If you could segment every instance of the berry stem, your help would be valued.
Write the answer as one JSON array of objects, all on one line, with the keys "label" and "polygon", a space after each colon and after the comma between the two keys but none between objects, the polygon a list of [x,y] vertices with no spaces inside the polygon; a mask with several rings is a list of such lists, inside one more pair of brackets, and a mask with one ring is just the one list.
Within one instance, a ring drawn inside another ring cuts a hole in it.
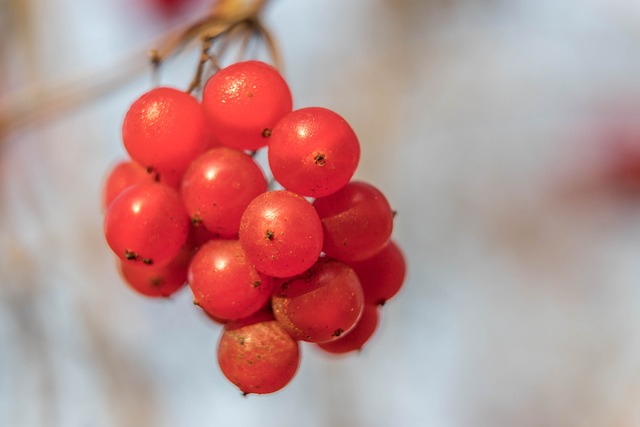
[{"label": "berry stem", "polygon": [[181,51],[189,42],[199,36],[203,42],[212,42],[216,39],[226,36],[233,36],[237,29],[241,29],[240,35],[256,33],[264,40],[276,66],[280,63],[279,54],[272,36],[260,21],[259,15],[269,0],[255,0],[250,2],[239,0],[219,0],[210,13],[169,38],[161,48],[151,51],[150,58],[152,64],[158,66],[169,57]]},{"label": "berry stem", "polygon": [[196,89],[200,87],[204,70],[204,67],[207,62],[211,61],[215,64],[218,64],[209,53],[213,40],[209,39],[204,39],[202,42],[202,49],[201,53],[196,70],[196,72],[186,92],[190,94]]}]

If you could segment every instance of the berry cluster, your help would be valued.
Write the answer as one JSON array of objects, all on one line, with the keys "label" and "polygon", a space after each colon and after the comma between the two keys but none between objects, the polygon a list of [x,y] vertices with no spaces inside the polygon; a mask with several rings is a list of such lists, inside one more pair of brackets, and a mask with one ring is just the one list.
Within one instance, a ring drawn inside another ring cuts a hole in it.
[{"label": "berry cluster", "polygon": [[[315,107],[292,110],[292,97],[287,84],[275,68],[260,61],[243,61],[220,70],[207,81],[200,101],[187,93],[164,87],[155,88],[135,101],[125,116],[122,133],[124,145],[132,160],[119,163],[106,179],[103,194],[106,211],[104,229],[107,242],[118,258],[123,279],[136,291],[150,297],[168,297],[188,283],[195,301],[211,319],[224,324],[218,348],[218,363],[225,376],[245,393],[272,393],[282,388],[292,379],[300,363],[299,341],[306,341],[329,353],[344,353],[360,349],[377,328],[379,306],[399,292],[405,276],[405,258],[391,238],[394,213],[384,195],[371,184],[351,180],[360,158],[360,146],[354,131],[341,116],[327,109]],[[256,151],[267,147],[269,173],[284,189],[272,190],[260,164],[253,157]]]}]

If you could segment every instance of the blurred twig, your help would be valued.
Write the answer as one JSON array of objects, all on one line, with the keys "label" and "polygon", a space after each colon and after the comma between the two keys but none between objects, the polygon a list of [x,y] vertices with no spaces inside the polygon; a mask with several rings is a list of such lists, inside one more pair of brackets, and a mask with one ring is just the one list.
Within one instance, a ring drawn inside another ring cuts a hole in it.
[{"label": "blurred twig", "polygon": [[27,87],[9,95],[0,101],[0,145],[4,142],[7,136],[29,124],[53,117],[69,110],[97,99],[129,81],[146,69],[148,65],[137,55],[132,59],[122,60],[109,67],[109,72],[96,71],[80,76],[70,77],[66,81],[44,86],[37,85]]},{"label": "blurred twig", "polygon": [[[133,57],[118,61],[108,68],[107,73],[103,70],[96,71],[80,76],[75,76],[61,83],[44,86],[37,85],[21,89],[0,100],[0,147],[8,135],[28,125],[60,114],[64,112],[97,99],[131,80],[149,67],[146,62],[139,59],[146,54],[136,53]],[[260,21],[258,16],[269,0],[220,0],[214,4],[209,14],[191,25],[171,31],[158,43],[161,47],[151,52],[151,62],[157,65],[180,51],[190,42],[199,37],[203,43],[208,43],[214,39],[231,31],[239,25],[246,25],[249,30],[257,33],[264,40],[276,66],[280,66],[280,55],[271,37]]]}]

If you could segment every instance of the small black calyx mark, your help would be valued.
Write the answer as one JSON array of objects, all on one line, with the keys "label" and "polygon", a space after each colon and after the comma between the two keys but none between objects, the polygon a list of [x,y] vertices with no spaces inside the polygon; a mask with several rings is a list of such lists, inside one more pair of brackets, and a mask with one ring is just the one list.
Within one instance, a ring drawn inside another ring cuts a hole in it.
[{"label": "small black calyx mark", "polygon": [[265,128],[262,132],[262,136],[266,138],[270,137],[272,134],[272,133],[271,129],[267,128]]},{"label": "small black calyx mark", "polygon": [[146,168],[146,171],[148,174],[153,175],[153,179],[155,182],[159,182],[160,180],[160,176],[151,165]]},{"label": "small black calyx mark", "polygon": [[267,229],[265,233],[265,238],[268,240],[272,241],[274,239],[275,235],[275,233],[271,230]]},{"label": "small black calyx mark", "polygon": [[337,328],[332,334],[332,336],[336,337],[340,337],[344,331],[340,328]]},{"label": "small black calyx mark", "polygon": [[318,165],[319,166],[324,166],[326,162],[326,158],[324,154],[323,153],[319,153],[314,156],[314,163]]},{"label": "small black calyx mark", "polygon": [[155,276],[151,278],[150,279],[149,281],[152,287],[159,287],[163,285],[164,284],[164,280],[163,277],[159,276]]}]

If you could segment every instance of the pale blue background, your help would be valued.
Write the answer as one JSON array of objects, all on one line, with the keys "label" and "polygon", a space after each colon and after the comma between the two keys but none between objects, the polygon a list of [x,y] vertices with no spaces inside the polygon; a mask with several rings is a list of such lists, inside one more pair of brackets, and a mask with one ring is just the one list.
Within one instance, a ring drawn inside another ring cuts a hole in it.
[{"label": "pale blue background", "polygon": [[[218,330],[191,305],[188,289],[172,301],[149,301],[131,293],[120,281],[101,229],[100,185],[109,167],[123,156],[118,127],[129,103],[154,84],[144,56],[164,31],[175,24],[142,17],[143,9],[126,0],[0,0],[1,55],[0,94],[4,113],[35,105],[49,88],[71,83],[70,95],[123,74],[129,77],[93,101],[31,123],[4,137],[0,160],[0,426],[244,426],[625,427],[640,426],[640,211],[637,198],[620,196],[599,181],[599,122],[624,113],[635,122],[640,100],[640,2],[620,0],[274,0],[264,17],[280,43],[296,107],[315,105],[332,108],[348,119],[361,139],[363,154],[357,177],[381,187],[398,213],[394,235],[406,252],[410,268],[405,290],[385,307],[379,332],[360,355],[335,361],[305,345],[301,369],[292,383],[277,395],[244,397],[220,374],[214,358]],[[161,82],[185,88],[190,79],[197,53],[189,49],[161,71]],[[23,25],[8,11],[30,6],[31,25]]]}]

